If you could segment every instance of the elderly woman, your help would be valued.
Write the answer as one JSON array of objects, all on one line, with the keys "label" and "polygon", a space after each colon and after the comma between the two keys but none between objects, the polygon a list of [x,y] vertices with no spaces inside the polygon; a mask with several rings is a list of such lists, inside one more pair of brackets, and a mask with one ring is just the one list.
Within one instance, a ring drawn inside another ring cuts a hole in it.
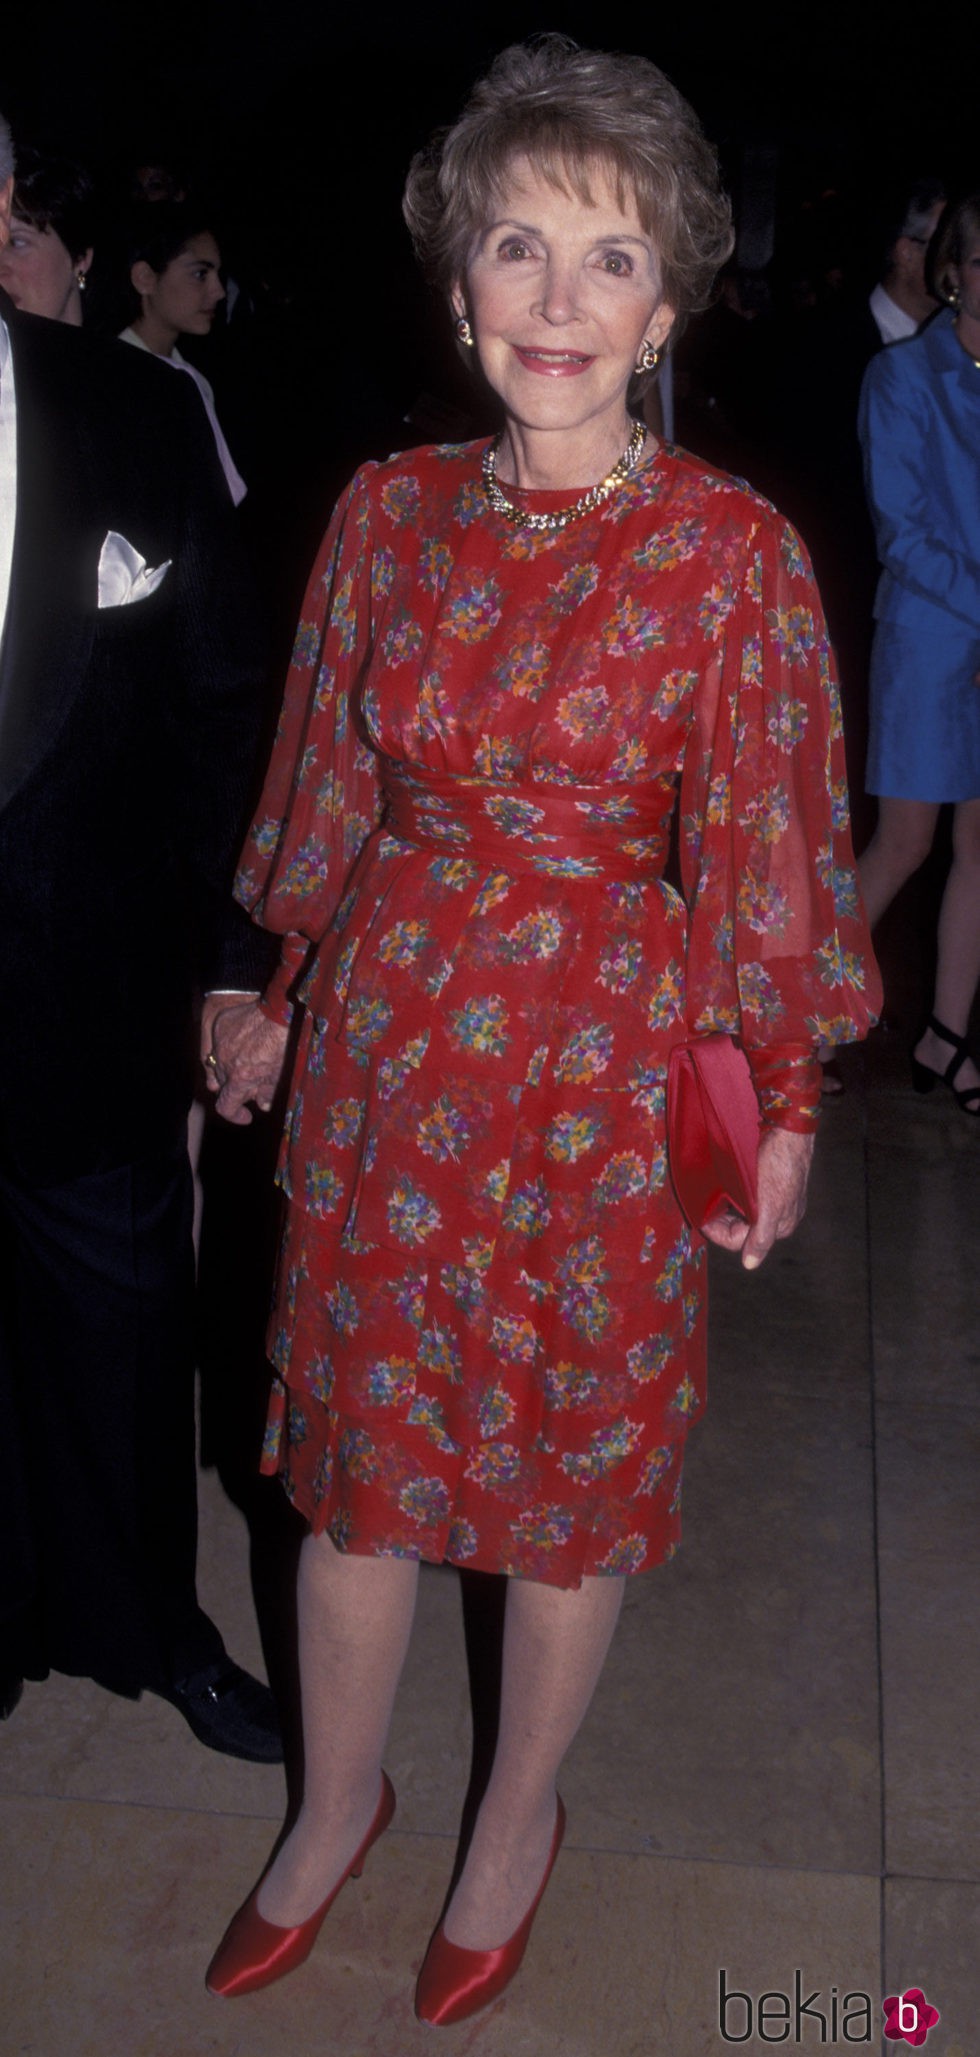
[{"label": "elderly woman", "polygon": [[18,309],[80,327],[83,319],[83,296],[93,258],[94,190],[87,173],[75,163],[25,148],[18,155],[9,240],[0,254],[0,283]]},{"label": "elderly woman", "polygon": [[[339,507],[312,574],[270,778],[244,863],[242,891],[261,921],[286,937],[281,972],[261,1001],[213,1002],[204,1027],[218,1105],[235,1121],[270,1102],[286,1044],[290,994],[304,1007],[281,1178],[290,1201],[274,1322],[275,1388],[265,1459],[310,1523],[299,1578],[306,1777],[302,1813],[220,1946],[207,1977],[212,1992],[246,1993],[305,1958],[330,1902],[389,1822],[395,1802],[381,1763],[423,1558],[509,1577],[497,1756],[462,1871],[417,1983],[416,2012],[432,2023],[458,2022],[497,1995],[515,1972],[564,1831],[555,1775],[591,1701],[630,1575],[676,1549],[684,1437],[704,1404],[704,1249],[675,1204],[665,1161],[664,1080],[670,1048],[692,1030],[737,1029],[750,1055],[764,1123],[756,1225],[724,1218],[712,1235],[751,1268],[801,1217],[820,1088],[813,1047],[830,1024],[867,1025],[868,1009],[833,688],[817,599],[797,539],[751,491],[652,441],[627,404],[730,249],[729,220],[713,157],[690,110],[655,66],[547,39],[503,53],[440,148],[413,164],[404,207],[421,256],[447,291],[459,338],[500,398],[504,428],[489,445],[424,449],[362,470]],[[661,878],[679,791],[684,897]]]},{"label": "elderly woman", "polygon": [[933,259],[936,285],[949,306],[919,334],[874,358],[864,380],[860,420],[867,486],[882,567],[871,668],[868,790],[879,797],[876,835],[861,859],[860,876],[869,919],[873,925],[931,850],[942,803],[953,803],[953,858],[940,911],[933,1009],[913,1051],[913,1084],[925,1093],[943,1079],[965,1115],[980,1117],[980,1071],[966,1040],[980,970],[980,195],[974,195],[947,212]]}]

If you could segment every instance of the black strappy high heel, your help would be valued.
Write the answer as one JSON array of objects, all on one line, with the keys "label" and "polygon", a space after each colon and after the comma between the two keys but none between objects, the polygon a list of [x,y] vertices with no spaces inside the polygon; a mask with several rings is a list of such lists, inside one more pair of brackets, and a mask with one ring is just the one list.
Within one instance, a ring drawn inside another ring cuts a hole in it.
[{"label": "black strappy high heel", "polygon": [[970,1117],[980,1117],[980,1086],[958,1089],[953,1082],[962,1065],[971,1055],[967,1039],[957,1035],[931,1014],[926,1025],[935,1035],[952,1046],[954,1054],[944,1072],[938,1072],[923,1063],[913,1055],[911,1060],[913,1089],[920,1094],[929,1093],[938,1082],[946,1083],[960,1107]]}]

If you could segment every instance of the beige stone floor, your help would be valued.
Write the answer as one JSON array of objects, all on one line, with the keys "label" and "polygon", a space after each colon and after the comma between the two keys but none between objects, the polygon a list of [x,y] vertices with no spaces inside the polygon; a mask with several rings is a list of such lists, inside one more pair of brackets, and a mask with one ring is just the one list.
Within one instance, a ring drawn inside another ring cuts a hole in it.
[{"label": "beige stone floor", "polygon": [[[341,1898],[308,1965],[280,1986],[240,2003],[208,1999],[202,1973],[213,1944],[265,1856],[284,1801],[282,1773],[221,1759],[198,1746],[172,1709],[148,1697],[133,1705],[66,1678],[31,1686],[0,1738],[0,2053],[8,2057],[404,2057],[437,2047],[492,2057],[718,2057],[726,2049],[869,2047],[849,1993],[871,1996],[874,2049],[908,2048],[880,2041],[882,1995],[919,1984],[943,2017],[927,2046],[938,2057],[968,2057],[980,2036],[980,1752],[978,1748],[980,1576],[980,1135],[944,1095],[913,1099],[897,1039],[878,1038],[824,1121],[810,1213],[801,1233],[753,1280],[725,1262],[715,1267],[711,1404],[688,1461],[685,1547],[667,1570],[631,1584],[621,1631],[591,1717],[563,1772],[570,1831],[519,1982],[484,2018],[442,2036],[414,2022],[411,1983],[447,1880],[469,1761],[468,1697],[456,1576],[429,1569],[387,1761],[400,1796],[394,1827]],[[210,1472],[202,1475],[201,1591],[239,1658],[260,1665],[244,1524]],[[741,1994],[791,1993],[797,1969],[828,2019],[796,2029],[770,2000],[766,2037],[744,2039],[745,2006],[735,2001],[720,2032],[721,1969]]]}]

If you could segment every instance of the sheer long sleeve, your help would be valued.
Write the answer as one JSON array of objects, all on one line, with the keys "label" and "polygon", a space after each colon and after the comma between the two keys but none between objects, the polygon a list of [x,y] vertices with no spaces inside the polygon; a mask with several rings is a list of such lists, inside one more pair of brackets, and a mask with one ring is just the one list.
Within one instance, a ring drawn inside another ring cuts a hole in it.
[{"label": "sheer long sleeve", "polygon": [[818,1044],[860,1038],[874,1020],[881,989],[860,902],[850,837],[839,700],[820,602],[802,546],[792,529],[771,512],[762,516],[751,539],[740,590],[734,593],[717,665],[701,682],[681,782],[681,863],[688,910],[687,1017],[691,1034],[726,1030],[739,1036],[751,1062],[764,1121],[803,1130],[815,1124],[819,1093]]},{"label": "sheer long sleeve", "polygon": [[375,756],[358,731],[354,715],[356,689],[371,648],[371,583],[372,549],[367,481],[375,466],[365,466],[340,500],[313,567],[299,622],[276,739],[260,803],[243,851],[236,884],[236,896],[262,926],[284,937],[281,964],[265,994],[265,1009],[278,1021],[289,1019],[289,996],[311,952],[330,927],[355,860],[379,817],[380,795]]}]

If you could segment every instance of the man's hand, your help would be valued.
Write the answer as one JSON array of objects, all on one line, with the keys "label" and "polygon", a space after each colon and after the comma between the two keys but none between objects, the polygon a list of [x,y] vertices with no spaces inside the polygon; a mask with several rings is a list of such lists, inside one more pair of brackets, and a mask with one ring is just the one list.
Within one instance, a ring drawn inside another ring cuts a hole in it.
[{"label": "man's hand", "polygon": [[214,993],[205,999],[201,1027],[201,1057],[208,1089],[217,1096],[216,1111],[233,1125],[248,1125],[253,1118],[247,1103],[253,1100],[261,1111],[269,1111],[281,1078],[289,1035],[289,1030],[270,1020],[258,1005],[258,996]]},{"label": "man's hand", "polygon": [[758,1169],[758,1218],[753,1227],[734,1214],[720,1215],[704,1227],[704,1235],[717,1246],[741,1253],[742,1267],[753,1270],[761,1264],[776,1240],[789,1236],[799,1224],[805,1211],[807,1185],[815,1138],[812,1134],[800,1134],[776,1128],[765,1129],[760,1142]]}]

